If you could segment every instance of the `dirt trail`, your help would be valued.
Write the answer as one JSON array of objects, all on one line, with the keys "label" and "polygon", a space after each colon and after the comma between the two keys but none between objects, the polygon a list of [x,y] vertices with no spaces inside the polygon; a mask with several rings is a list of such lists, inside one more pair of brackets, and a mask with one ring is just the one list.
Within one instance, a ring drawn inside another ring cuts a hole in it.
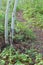
[{"label": "dirt trail", "polygon": [[[35,45],[34,43],[34,48],[39,49],[37,50],[41,53],[43,53],[43,30],[37,27],[34,27],[33,30],[36,36]],[[24,20],[23,17],[23,13],[24,12],[20,11],[18,12],[17,13],[17,20],[18,20],[22,22],[26,22],[25,18]]]},{"label": "dirt trail", "polygon": [[21,10],[17,12],[17,20],[21,22],[26,22],[26,21],[23,17],[23,10],[22,12]]},{"label": "dirt trail", "polygon": [[[36,41],[42,43],[43,43],[43,30],[37,27],[34,27],[33,30],[36,35],[37,39]],[[27,20],[23,19],[23,13],[24,12],[20,11],[18,12],[17,13],[17,20],[19,20],[21,22],[27,22],[25,21]]]},{"label": "dirt trail", "polygon": [[36,35],[37,39],[36,40],[41,43],[43,43],[43,30],[37,27],[38,28],[34,28],[34,31]]},{"label": "dirt trail", "polygon": [[36,38],[35,43],[37,43],[33,46],[36,48],[37,48],[40,53],[43,53],[43,30],[37,27],[38,28],[35,28],[33,29],[35,34],[36,34]]}]

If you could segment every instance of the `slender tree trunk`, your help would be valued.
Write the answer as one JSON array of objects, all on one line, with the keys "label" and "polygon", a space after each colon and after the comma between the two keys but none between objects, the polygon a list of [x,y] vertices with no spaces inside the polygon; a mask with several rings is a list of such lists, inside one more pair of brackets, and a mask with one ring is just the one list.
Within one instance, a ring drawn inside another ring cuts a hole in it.
[{"label": "slender tree trunk", "polygon": [[0,0],[0,10],[2,6],[2,0]]},{"label": "slender tree trunk", "polygon": [[11,40],[11,45],[12,45],[14,37],[14,29],[15,23],[14,25],[16,14],[16,10],[18,2],[18,0],[15,0],[14,6],[12,14],[12,20],[11,25],[11,29],[10,36],[11,34],[11,39],[10,42]]},{"label": "slender tree trunk", "polygon": [[9,9],[11,1],[12,0],[8,0],[6,9],[5,18],[5,43],[8,44],[8,17]]}]

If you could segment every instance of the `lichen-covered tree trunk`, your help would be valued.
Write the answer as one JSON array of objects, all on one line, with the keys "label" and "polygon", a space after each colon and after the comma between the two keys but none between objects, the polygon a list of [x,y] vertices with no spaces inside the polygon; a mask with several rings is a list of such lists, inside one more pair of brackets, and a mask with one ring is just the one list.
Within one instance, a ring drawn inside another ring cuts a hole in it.
[{"label": "lichen-covered tree trunk", "polygon": [[12,18],[11,27],[11,31],[10,35],[12,36],[11,39],[11,45],[13,42],[14,34],[14,30],[15,22],[14,24],[16,15],[16,10],[18,2],[18,0],[15,0],[14,5],[13,11],[12,14]]},{"label": "lichen-covered tree trunk", "polygon": [[7,5],[5,15],[5,43],[8,44],[8,15],[10,6],[11,0],[8,0],[7,3]]}]

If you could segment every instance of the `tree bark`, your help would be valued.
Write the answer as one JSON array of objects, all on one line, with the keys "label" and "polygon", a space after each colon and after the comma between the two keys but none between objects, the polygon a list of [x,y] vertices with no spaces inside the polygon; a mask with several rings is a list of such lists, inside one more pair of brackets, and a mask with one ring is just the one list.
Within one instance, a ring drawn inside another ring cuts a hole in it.
[{"label": "tree bark", "polygon": [[8,15],[10,6],[11,0],[8,0],[6,9],[5,18],[5,43],[8,44]]},{"label": "tree bark", "polygon": [[0,0],[0,9],[1,11],[2,4],[2,0]]},{"label": "tree bark", "polygon": [[11,27],[11,31],[10,36],[11,34],[11,39],[10,42],[11,40],[11,45],[12,45],[14,37],[14,29],[15,23],[14,23],[16,19],[16,10],[18,2],[18,0],[15,0],[14,6],[12,14],[12,18]]}]

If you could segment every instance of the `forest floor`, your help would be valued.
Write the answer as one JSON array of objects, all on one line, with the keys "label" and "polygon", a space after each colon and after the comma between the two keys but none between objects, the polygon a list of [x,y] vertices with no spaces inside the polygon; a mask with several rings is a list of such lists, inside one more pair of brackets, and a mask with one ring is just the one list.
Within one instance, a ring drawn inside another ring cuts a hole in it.
[{"label": "forest floor", "polygon": [[[34,48],[35,48],[41,53],[43,53],[43,29],[37,28],[39,27],[36,27],[32,28],[36,36],[36,40],[34,42]],[[24,12],[20,11],[18,12],[17,13],[17,20],[21,21],[22,22],[26,22],[25,18],[24,20],[23,17],[23,13]],[[31,43],[30,45],[32,46]]]},{"label": "forest floor", "polygon": [[[28,44],[25,44],[25,45],[22,43],[17,44],[16,43],[14,44],[16,48],[16,49],[20,49],[21,51],[24,52],[24,50],[25,48],[30,48],[31,46],[39,51],[38,52],[43,53],[43,30],[37,27],[32,28],[36,36],[36,40],[34,42],[31,41],[31,43]],[[22,11],[17,12],[17,20],[21,21],[21,22],[26,22],[26,20],[25,19],[23,19],[23,14]],[[3,40],[4,39],[3,36],[0,34],[0,47],[2,46],[3,43],[4,43],[4,40]],[[34,43],[32,44],[32,43]],[[35,44],[33,45],[33,44]]]}]

